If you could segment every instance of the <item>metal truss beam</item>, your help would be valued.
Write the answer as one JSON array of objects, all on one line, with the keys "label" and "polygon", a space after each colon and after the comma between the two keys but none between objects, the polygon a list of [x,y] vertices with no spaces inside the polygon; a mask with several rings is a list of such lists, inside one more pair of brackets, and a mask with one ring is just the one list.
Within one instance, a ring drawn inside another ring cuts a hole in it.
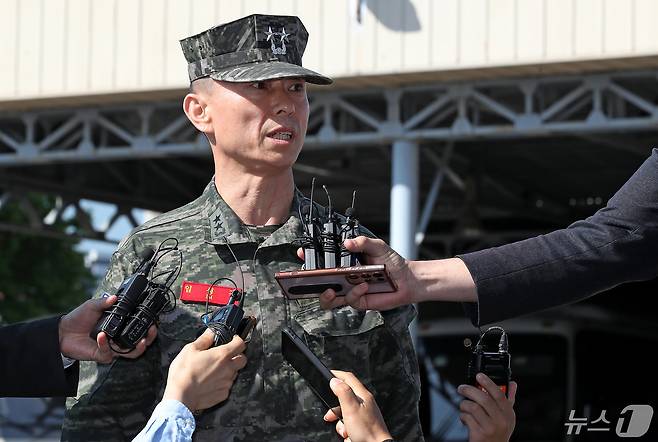
[{"label": "metal truss beam", "polygon": [[[18,187],[10,188],[0,188],[0,211],[11,203],[18,210],[26,221],[25,223],[15,223],[0,222],[0,230],[5,231],[56,238],[91,239],[115,243],[121,238],[112,238],[107,234],[120,222],[127,222],[129,227],[133,228],[139,225],[134,216],[132,207],[104,204],[108,208],[104,212],[104,219],[94,223],[91,215],[85,207],[85,200],[77,198],[64,197],[60,195],[55,196],[55,205],[47,214],[43,215],[30,199],[30,195],[34,193]],[[66,220],[67,227],[64,231],[53,228],[56,222]]]},{"label": "metal truss beam", "polygon": [[[423,242],[428,225],[436,203],[444,176],[451,170],[449,167],[449,162],[453,151],[454,143],[450,142],[445,148],[443,153],[443,157],[438,165],[437,171],[434,177],[422,211],[418,227],[416,228],[415,241],[417,246]],[[423,151],[428,155],[431,151],[427,150]],[[459,178],[459,183],[463,184]]]},{"label": "metal truss beam", "polygon": [[[562,134],[582,135],[624,130],[651,130],[658,124],[658,108],[654,94],[658,87],[658,71],[649,71],[568,77],[553,77],[453,84],[437,84],[389,89],[313,92],[310,97],[311,112],[305,149],[323,149],[391,143],[397,140],[420,142],[544,136]],[[173,102],[0,114],[0,166],[71,162],[129,160],[171,156],[208,154],[208,141],[194,129],[180,110],[180,103]]]}]

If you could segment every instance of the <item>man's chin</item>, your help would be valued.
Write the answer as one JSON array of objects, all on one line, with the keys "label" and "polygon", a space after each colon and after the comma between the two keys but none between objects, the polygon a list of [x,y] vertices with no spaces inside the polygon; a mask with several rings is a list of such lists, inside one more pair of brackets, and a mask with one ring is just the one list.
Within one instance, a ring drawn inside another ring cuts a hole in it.
[{"label": "man's chin", "polygon": [[278,169],[289,169],[293,167],[298,157],[302,147],[291,146],[284,149],[268,149],[267,153],[263,157],[259,163],[261,163],[266,167],[270,167]]},{"label": "man's chin", "polygon": [[297,157],[291,158],[290,155],[272,155],[265,159],[253,160],[247,163],[246,172],[259,176],[273,176],[282,174],[291,171]]}]

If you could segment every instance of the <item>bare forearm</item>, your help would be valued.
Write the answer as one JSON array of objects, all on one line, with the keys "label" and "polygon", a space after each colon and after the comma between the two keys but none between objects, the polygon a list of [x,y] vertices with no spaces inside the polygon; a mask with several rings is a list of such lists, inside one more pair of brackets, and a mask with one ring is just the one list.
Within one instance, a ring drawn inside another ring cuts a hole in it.
[{"label": "bare forearm", "polygon": [[472,277],[463,261],[458,258],[427,261],[409,261],[409,267],[415,283],[414,302],[437,301],[477,302],[477,291]]}]

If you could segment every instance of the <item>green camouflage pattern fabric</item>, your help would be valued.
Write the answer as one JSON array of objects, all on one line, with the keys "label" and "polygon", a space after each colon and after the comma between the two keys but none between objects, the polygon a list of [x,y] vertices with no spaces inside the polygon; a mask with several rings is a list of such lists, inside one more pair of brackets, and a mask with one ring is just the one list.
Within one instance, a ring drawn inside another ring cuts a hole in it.
[{"label": "green camouflage pattern fabric", "polygon": [[190,81],[209,76],[216,80],[234,82],[264,81],[269,79],[299,77],[316,84],[332,84],[331,79],[316,72],[302,67],[302,58],[308,38],[308,33],[300,19],[294,16],[282,16],[254,14],[229,23],[216,26],[198,34],[186,38],[180,41],[181,47],[188,64],[188,73]]},{"label": "green camouflage pattern fabric", "polygon": [[[420,385],[417,360],[407,327],[416,314],[413,306],[382,312],[373,311],[361,312],[348,307],[327,311],[321,309],[317,299],[287,300],[273,276],[276,272],[300,269],[301,263],[291,242],[302,234],[299,207],[310,203],[297,191],[287,221],[269,235],[254,235],[222,199],[211,181],[200,198],[180,208],[157,217],[136,229],[122,242],[112,258],[110,268],[96,295],[112,293],[139,262],[138,254],[146,247],[155,247],[167,237],[176,237],[184,257],[182,272],[172,288],[178,296],[183,280],[210,284],[219,277],[230,277],[241,287],[240,265],[245,279],[244,311],[259,318],[245,352],[249,363],[240,371],[226,402],[196,415],[195,441],[339,441],[333,425],[322,421],[326,408],[301,378],[283,359],[281,352],[281,329],[286,326],[291,327],[330,368],[353,371],[374,394],[392,434],[399,441],[423,441],[418,412]],[[129,441],[142,429],[163,393],[169,365],[184,345],[194,340],[201,327],[200,315],[206,310],[203,305],[184,304],[179,301],[174,311],[161,315],[158,338],[138,360],[117,359],[110,365],[81,363],[78,396],[68,399],[62,437],[63,441]],[[239,264],[235,262],[227,243],[236,254]],[[173,260],[161,265],[174,266]]]}]

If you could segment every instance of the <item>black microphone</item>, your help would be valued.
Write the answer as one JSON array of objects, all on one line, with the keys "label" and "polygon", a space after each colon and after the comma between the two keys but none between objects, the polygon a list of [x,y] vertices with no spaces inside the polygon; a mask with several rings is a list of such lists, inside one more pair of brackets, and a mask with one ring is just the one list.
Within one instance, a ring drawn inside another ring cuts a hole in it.
[{"label": "black microphone", "polygon": [[141,263],[132,275],[125,279],[117,290],[116,294],[118,298],[116,303],[108,310],[104,312],[99,321],[90,334],[91,339],[96,339],[97,335],[102,331],[106,333],[110,338],[116,338],[123,328],[128,320],[130,315],[141,301],[144,296],[148,283],[148,275],[154,264],[152,261],[155,251],[151,248],[145,248],[139,255],[141,259]]},{"label": "black microphone", "polygon": [[155,263],[154,263],[152,259],[155,253],[154,249],[150,247],[147,247],[140,252],[139,255],[141,262],[140,266],[137,271],[142,273],[147,276],[148,274]]}]

